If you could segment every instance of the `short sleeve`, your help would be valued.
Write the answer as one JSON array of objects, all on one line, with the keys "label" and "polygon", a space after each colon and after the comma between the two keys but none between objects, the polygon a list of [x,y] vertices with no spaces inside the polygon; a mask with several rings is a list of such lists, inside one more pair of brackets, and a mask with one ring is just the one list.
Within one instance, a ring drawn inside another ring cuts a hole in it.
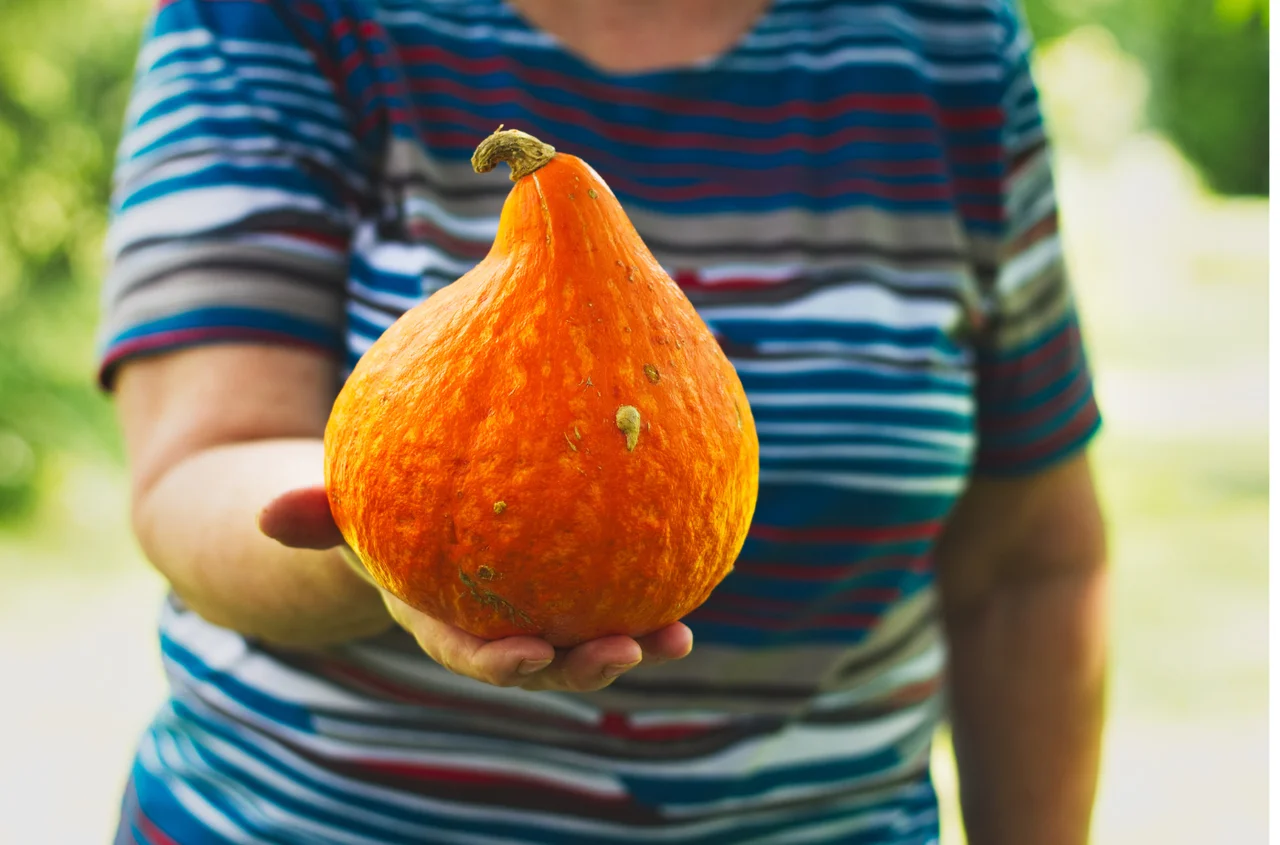
[{"label": "short sleeve", "polygon": [[109,388],[119,364],[131,357],[199,344],[245,340],[304,345],[340,353],[348,244],[361,198],[368,190],[358,149],[332,73],[301,22],[287,18],[296,4],[235,0],[172,0],[160,3],[144,35],[117,161],[107,246],[109,268],[103,291],[99,340],[101,384]]},{"label": "short sleeve", "polygon": [[1036,89],[1030,70],[1030,38],[1017,13],[1010,11],[1012,37],[1004,55],[1008,67],[1002,87],[1002,218],[996,250],[996,269],[987,290],[986,322],[976,341],[977,395],[978,407],[976,472],[989,475],[1020,475],[1040,470],[1082,449],[1098,430],[1101,424],[1077,311],[1067,275],[1058,227],[1058,213],[1050,155]]}]

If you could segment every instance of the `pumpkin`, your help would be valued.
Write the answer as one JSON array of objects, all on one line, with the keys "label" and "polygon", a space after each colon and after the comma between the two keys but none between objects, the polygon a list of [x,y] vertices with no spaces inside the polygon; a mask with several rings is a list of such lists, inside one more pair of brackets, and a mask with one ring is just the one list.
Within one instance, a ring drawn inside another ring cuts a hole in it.
[{"label": "pumpkin", "polygon": [[701,604],[734,566],[754,512],[758,482],[758,442],[753,417],[738,375],[689,301],[646,247],[609,187],[587,163],[519,131],[501,129],[480,144],[471,162],[478,173],[507,162],[514,184],[503,205],[492,249],[474,269],[402,315],[362,356],[337,397],[325,434],[325,477],[331,512],[343,536],[377,583],[415,609],[486,639],[534,634],[561,648],[609,634],[640,636],[681,619]]}]

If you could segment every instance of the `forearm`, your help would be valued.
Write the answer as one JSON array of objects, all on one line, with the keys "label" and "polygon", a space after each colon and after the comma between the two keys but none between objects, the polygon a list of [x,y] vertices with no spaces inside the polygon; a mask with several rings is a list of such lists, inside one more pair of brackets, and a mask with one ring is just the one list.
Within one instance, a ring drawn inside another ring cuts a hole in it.
[{"label": "forearm", "polygon": [[950,649],[953,737],[960,779],[962,807],[970,845],[1085,845],[1097,778],[1104,707],[1106,568],[1098,566],[992,587],[985,597],[948,612],[946,620]]},{"label": "forearm", "polygon": [[138,495],[134,510],[134,526],[143,550],[185,603],[212,622],[250,635],[288,645],[324,645],[381,632],[392,623],[376,590],[356,574],[334,550],[318,551],[288,548],[263,535],[257,528],[257,514],[273,499],[286,491],[323,484],[322,443],[317,439],[275,439],[218,446],[198,451],[172,466]]}]

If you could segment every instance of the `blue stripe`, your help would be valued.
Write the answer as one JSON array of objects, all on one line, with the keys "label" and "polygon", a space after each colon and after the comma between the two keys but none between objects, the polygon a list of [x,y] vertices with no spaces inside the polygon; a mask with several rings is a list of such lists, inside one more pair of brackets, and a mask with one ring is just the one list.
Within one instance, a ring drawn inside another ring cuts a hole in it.
[{"label": "blue stripe", "polygon": [[192,310],[133,326],[112,338],[108,346],[114,346],[136,339],[165,332],[205,328],[247,329],[275,333],[333,349],[341,348],[341,338],[336,329],[277,312],[253,309],[219,307]]},{"label": "blue stripe", "polygon": [[199,658],[167,634],[161,634],[161,654],[197,680],[210,683],[244,706],[267,718],[293,729],[309,733],[313,732],[312,716],[306,708],[286,702],[256,688],[248,686],[230,674],[210,667]]}]

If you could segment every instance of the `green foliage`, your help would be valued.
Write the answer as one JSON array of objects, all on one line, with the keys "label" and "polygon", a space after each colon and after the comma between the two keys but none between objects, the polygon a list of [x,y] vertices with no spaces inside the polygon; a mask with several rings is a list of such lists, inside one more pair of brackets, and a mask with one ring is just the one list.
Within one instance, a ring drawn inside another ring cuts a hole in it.
[{"label": "green foliage", "polygon": [[1153,127],[1166,135],[1201,172],[1209,187],[1222,194],[1266,196],[1269,188],[1269,4],[1265,0],[1028,0],[1024,3],[1031,28],[1039,41],[1054,40],[1080,25],[1095,23],[1110,29],[1122,49],[1138,58],[1146,68],[1152,84],[1148,116]]},{"label": "green foliage", "polygon": [[0,215],[0,520],[10,521],[29,512],[53,469],[52,458],[65,451],[117,452],[107,403],[93,386],[94,326],[111,168],[144,11],[138,4],[45,0],[5,0],[4,26],[0,27],[0,207],[6,211]]}]

